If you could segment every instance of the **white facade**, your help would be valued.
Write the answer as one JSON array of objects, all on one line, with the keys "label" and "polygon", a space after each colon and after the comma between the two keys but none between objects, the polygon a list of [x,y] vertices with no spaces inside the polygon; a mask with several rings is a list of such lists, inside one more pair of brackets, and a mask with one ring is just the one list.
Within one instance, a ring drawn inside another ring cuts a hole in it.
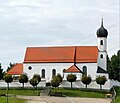
[{"label": "white facade", "polygon": [[[72,64],[73,66],[73,63],[26,63],[22,66],[24,67],[23,71],[24,70],[23,72],[29,75],[28,76],[29,78],[33,78],[31,77],[35,74],[40,74],[40,76],[42,76],[42,72],[41,72],[43,68],[45,71],[45,78],[41,78],[44,80],[46,80],[46,82],[50,81],[52,78],[52,70],[55,69],[56,70],[56,74],[59,74],[57,73],[61,74],[62,77],[63,75],[63,71],[64,69],[68,69]],[[30,65],[32,68],[31,70],[27,69],[29,68]]]},{"label": "white facade", "polygon": [[[46,70],[45,71],[45,78],[42,78],[42,80],[46,80],[46,82],[49,82],[52,78],[52,70],[54,69],[56,70],[56,74],[59,74],[57,73],[62,74],[60,75],[64,77],[64,80],[66,80],[66,76],[71,73],[64,73],[63,74],[63,70],[66,69],[66,70],[74,64],[72,63],[26,63],[24,64],[23,65],[24,68],[23,71],[24,69],[23,73],[26,73],[28,75],[29,79],[32,78],[33,75],[36,74],[40,74],[41,77],[42,75],[42,69]],[[77,63],[76,65],[81,71],[83,67],[86,66],[87,68],[87,75],[89,75],[93,78],[91,79],[94,79],[96,78],[97,64],[98,63]],[[82,74],[80,73],[73,73],[71,74],[75,74],[77,76],[77,80],[80,80],[82,76]],[[32,69],[30,71],[29,68],[31,65]]]}]

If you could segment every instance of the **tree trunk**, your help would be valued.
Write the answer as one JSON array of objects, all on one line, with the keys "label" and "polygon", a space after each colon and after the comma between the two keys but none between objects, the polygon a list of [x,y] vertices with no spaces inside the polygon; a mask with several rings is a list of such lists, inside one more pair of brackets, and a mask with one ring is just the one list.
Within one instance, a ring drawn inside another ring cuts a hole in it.
[{"label": "tree trunk", "polygon": [[72,87],[72,81],[71,83],[71,89]]},{"label": "tree trunk", "polygon": [[86,85],[86,91],[87,89],[87,83]]},{"label": "tree trunk", "polygon": [[100,85],[100,90],[102,90],[102,85]]},{"label": "tree trunk", "polygon": [[36,91],[37,89],[37,84],[36,86]]},{"label": "tree trunk", "polygon": [[23,86],[22,86],[24,89],[24,82],[23,84],[22,82]]},{"label": "tree trunk", "polygon": [[7,87],[9,91],[9,83],[7,83]]},{"label": "tree trunk", "polygon": [[34,93],[34,85],[33,87],[33,95]]}]

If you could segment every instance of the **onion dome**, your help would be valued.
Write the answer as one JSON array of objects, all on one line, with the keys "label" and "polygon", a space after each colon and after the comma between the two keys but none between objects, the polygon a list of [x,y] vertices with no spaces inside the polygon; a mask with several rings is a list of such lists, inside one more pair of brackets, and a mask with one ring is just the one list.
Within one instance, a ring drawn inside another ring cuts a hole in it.
[{"label": "onion dome", "polygon": [[102,19],[101,26],[97,31],[97,37],[107,37],[108,33],[108,31],[104,28],[103,23],[103,17]]}]

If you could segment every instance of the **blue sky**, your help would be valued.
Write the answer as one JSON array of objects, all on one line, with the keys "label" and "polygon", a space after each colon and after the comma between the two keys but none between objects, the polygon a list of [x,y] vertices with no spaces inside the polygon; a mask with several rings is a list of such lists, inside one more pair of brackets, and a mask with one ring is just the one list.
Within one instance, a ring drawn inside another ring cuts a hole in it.
[{"label": "blue sky", "polygon": [[15,63],[23,62],[25,53],[26,47],[31,46],[52,46],[85,45],[97,45],[97,41],[96,32],[99,27],[100,27],[101,19],[101,18],[103,14],[104,22],[104,26],[108,31],[109,32],[108,39],[108,52],[109,56],[110,56],[117,52],[118,49],[120,49],[119,41],[120,29],[119,22],[120,24],[119,17],[119,0],[0,0],[0,55],[0,61],[2,64],[4,69],[7,69],[6,68],[10,62]]}]

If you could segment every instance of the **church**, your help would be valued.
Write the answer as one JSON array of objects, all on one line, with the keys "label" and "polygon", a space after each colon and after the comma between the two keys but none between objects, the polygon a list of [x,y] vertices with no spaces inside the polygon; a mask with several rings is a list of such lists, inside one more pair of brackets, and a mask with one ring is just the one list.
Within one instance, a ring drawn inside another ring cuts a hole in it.
[{"label": "church", "polygon": [[105,75],[107,79],[108,78],[107,67],[107,39],[108,33],[106,29],[104,28],[103,23],[103,19],[102,17],[101,25],[99,29],[97,30],[96,35],[97,35],[96,38],[98,41],[97,46],[66,46],[48,47],[27,47],[23,63],[17,63],[7,74],[15,75],[19,75],[25,73],[27,74],[29,79],[35,74],[40,74],[41,78],[41,80],[45,80],[47,82],[51,81],[52,77],[58,74],[58,73],[62,75],[60,76],[63,76],[63,80],[66,80],[66,76],[71,73],[76,75],[77,76],[77,80],[80,80],[83,74],[90,75],[92,78],[92,80],[95,80],[96,77],[100,75]]}]

